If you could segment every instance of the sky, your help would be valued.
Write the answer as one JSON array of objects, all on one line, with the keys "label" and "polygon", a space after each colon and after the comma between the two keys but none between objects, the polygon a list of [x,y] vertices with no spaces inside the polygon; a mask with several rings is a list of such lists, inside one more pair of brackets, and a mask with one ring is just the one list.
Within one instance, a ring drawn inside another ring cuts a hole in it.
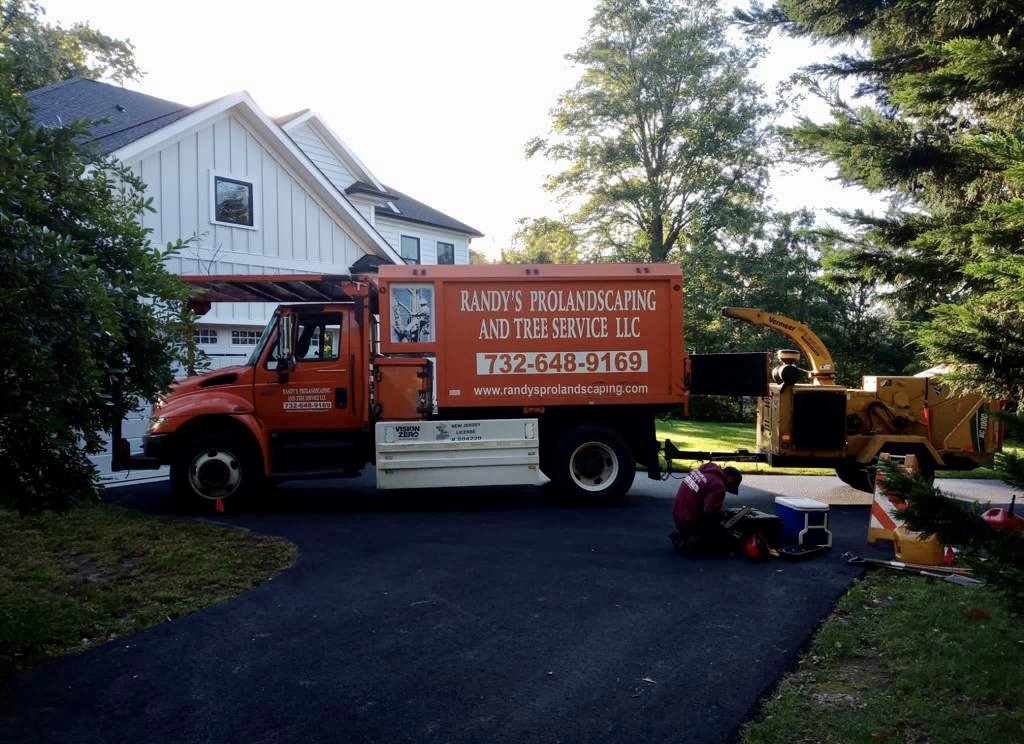
[{"label": "sky", "polygon": [[[107,35],[132,40],[144,78],[125,87],[191,106],[245,89],[271,117],[310,107],[318,112],[380,180],[484,232],[471,246],[494,259],[507,245],[520,217],[557,216],[559,206],[542,184],[556,166],[540,157],[526,160],[523,147],[530,138],[549,133],[551,107],[579,76],[564,56],[579,45],[596,0],[518,0],[512,4],[473,0],[392,0],[387,3],[302,0],[177,0],[171,4],[131,0],[42,0],[48,21],[66,25],[85,20]],[[878,200],[858,190],[842,187],[827,170],[778,171],[773,174],[772,194],[778,209],[813,208],[822,218],[828,208],[875,207]],[[777,39],[754,76],[770,88],[803,65],[821,59],[831,51],[799,40]],[[808,102],[805,112],[820,117],[822,109]]]}]

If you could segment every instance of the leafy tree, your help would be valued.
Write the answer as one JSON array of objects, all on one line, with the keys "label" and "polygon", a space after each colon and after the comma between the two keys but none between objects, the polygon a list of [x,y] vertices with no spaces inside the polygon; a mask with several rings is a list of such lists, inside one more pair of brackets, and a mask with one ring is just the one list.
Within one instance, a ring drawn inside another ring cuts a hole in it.
[{"label": "leafy tree", "polygon": [[470,248],[469,251],[469,261],[471,265],[483,265],[491,263],[483,252]]},{"label": "leafy tree", "polygon": [[714,247],[693,250],[687,257],[687,344],[694,352],[776,350],[789,344],[778,332],[722,317],[719,309],[726,305],[754,307],[786,315],[810,326],[828,347],[835,361],[839,382],[856,387],[864,374],[893,374],[903,372],[914,356],[891,313],[878,306],[876,289],[869,283],[833,285],[823,279],[822,263],[827,263],[835,247],[817,229],[810,211],[772,214],[761,233],[740,247],[728,251]]},{"label": "leafy tree", "polygon": [[579,237],[571,227],[562,221],[542,217],[535,219],[523,218],[517,221],[519,227],[512,237],[512,248],[502,251],[501,257],[502,263],[517,264],[542,263],[553,264],[573,264],[579,262]]},{"label": "leafy tree", "polygon": [[83,121],[59,128],[41,128],[32,121],[25,98],[13,90],[8,69],[0,66],[0,344],[4,351],[0,374],[0,503],[28,512],[67,507],[72,501],[95,497],[97,472],[86,456],[102,450],[104,432],[133,408],[136,398],[151,398],[172,383],[171,364],[182,359],[180,344],[184,286],[162,266],[167,252],[154,249],[137,217],[150,206],[142,185],[127,168],[113,162],[96,162],[78,141],[88,130]]},{"label": "leafy tree", "polygon": [[[809,69],[815,88],[832,106],[830,122],[802,121],[788,132],[796,151],[812,162],[833,162],[843,180],[890,196],[890,211],[882,217],[847,212],[848,233],[835,235],[846,247],[832,262],[833,276],[873,281],[890,288],[889,298],[905,318],[924,320],[917,337],[930,361],[955,365],[949,381],[1022,402],[1024,398],[1024,229],[1024,43],[1018,2],[921,3],[916,0],[866,2],[781,0],[768,10],[757,8],[743,18],[751,23],[831,43],[858,42],[865,51],[862,55],[840,54]],[[865,103],[851,104],[838,94],[836,82],[851,81]]]},{"label": "leafy tree", "polygon": [[770,112],[760,88],[748,78],[748,70],[761,52],[757,45],[735,46],[726,38],[727,21],[714,3],[685,3],[674,0],[600,0],[581,47],[567,57],[583,69],[577,85],[562,95],[553,110],[553,136],[533,139],[527,146],[527,156],[542,154],[565,166],[546,185],[574,204],[573,222],[585,228],[589,238],[614,259],[676,260],[684,249],[710,244],[726,236],[749,233],[764,191],[771,131],[764,122]]},{"label": "leafy tree", "polygon": [[17,90],[28,91],[77,76],[93,79],[107,77],[119,83],[140,78],[141,73],[135,62],[134,48],[130,41],[112,38],[91,27],[88,23],[77,23],[68,28],[44,22],[41,17],[46,13],[40,4],[26,0],[0,0],[0,55],[10,66],[10,79]]}]

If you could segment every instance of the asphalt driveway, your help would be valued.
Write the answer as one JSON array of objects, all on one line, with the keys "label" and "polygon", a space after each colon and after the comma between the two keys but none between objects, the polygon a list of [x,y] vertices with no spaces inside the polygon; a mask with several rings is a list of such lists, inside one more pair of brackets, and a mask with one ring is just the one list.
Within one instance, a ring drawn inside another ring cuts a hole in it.
[{"label": "asphalt driveway", "polygon": [[[844,550],[864,550],[867,507],[832,508],[835,547],[829,555],[804,563],[753,563],[739,558],[688,562],[669,549],[670,503],[677,482],[655,483],[641,477],[623,508],[563,509],[532,488],[408,493],[375,492],[368,481],[342,481],[282,487],[279,502],[258,512],[218,518],[226,524],[284,536],[299,545],[299,562],[277,578],[231,601],[44,666],[12,681],[5,695],[14,707],[0,714],[0,741],[67,742],[564,742],[727,742],[787,669],[859,571],[842,560]],[[112,488],[107,498],[139,508],[173,511],[165,484]],[[770,511],[772,493],[745,484],[731,503],[752,503]]]}]

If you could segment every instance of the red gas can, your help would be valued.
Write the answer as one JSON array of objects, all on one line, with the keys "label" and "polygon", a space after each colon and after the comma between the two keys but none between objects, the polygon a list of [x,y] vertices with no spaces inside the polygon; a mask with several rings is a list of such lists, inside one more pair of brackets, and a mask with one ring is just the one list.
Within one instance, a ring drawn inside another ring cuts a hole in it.
[{"label": "red gas can", "polygon": [[986,511],[982,514],[982,518],[994,529],[1003,530],[1024,531],[1024,517],[1019,516],[1014,514],[1016,495],[1013,495],[1009,509],[999,508],[992,508]]}]

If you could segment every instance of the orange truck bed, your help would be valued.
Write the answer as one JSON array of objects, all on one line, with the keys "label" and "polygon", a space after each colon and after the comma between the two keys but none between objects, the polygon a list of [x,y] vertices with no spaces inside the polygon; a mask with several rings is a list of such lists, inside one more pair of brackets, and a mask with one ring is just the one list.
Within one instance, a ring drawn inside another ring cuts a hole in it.
[{"label": "orange truck bed", "polygon": [[608,264],[604,265],[482,266],[382,266],[378,277],[383,354],[421,354],[435,357],[438,408],[511,406],[540,407],[551,405],[678,405],[686,402],[682,275],[679,267],[666,265]]}]

